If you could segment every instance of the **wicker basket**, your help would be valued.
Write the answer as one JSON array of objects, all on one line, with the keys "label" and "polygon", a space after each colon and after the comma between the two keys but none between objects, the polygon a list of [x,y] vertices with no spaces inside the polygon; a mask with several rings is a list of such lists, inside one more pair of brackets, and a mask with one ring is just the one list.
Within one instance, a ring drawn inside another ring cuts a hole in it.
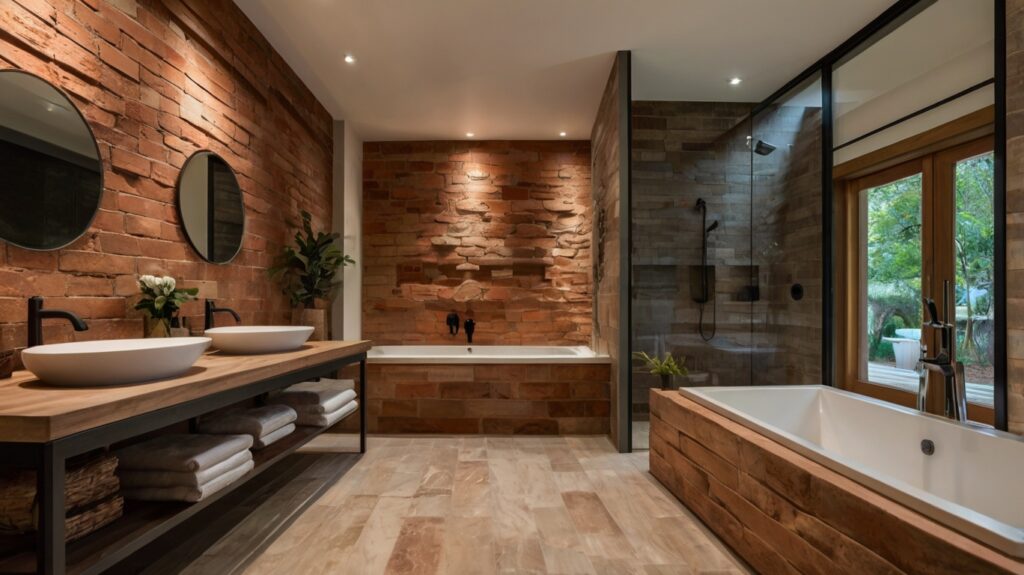
[{"label": "wicker basket", "polygon": [[104,500],[76,514],[67,517],[65,527],[65,541],[73,541],[113,522],[123,515],[124,507],[124,499],[119,494]]},{"label": "wicker basket", "polygon": [[[65,474],[65,510],[72,516],[95,503],[109,498],[119,490],[119,480],[114,472],[117,466],[117,458],[112,455],[106,454],[72,467]],[[13,470],[0,474],[0,533],[23,533],[34,530],[37,524],[36,473],[31,470]]]}]

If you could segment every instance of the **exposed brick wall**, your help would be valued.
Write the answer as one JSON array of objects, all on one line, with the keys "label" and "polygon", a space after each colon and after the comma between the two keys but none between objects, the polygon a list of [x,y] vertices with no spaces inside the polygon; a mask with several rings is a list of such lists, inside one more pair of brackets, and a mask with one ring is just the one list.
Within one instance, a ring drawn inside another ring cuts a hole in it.
[{"label": "exposed brick wall", "polygon": [[589,142],[446,142],[365,143],[364,148],[363,255],[363,337],[381,344],[439,344],[465,342],[464,334],[452,338],[444,321],[452,310],[476,322],[475,344],[587,345],[591,335],[591,218],[590,151]]},{"label": "exposed brick wall", "polygon": [[651,396],[650,472],[758,573],[904,573],[908,574],[1021,573],[1024,563],[987,547],[806,458],[785,447],[674,392],[654,390]]},{"label": "exposed brick wall", "polygon": [[1007,283],[1008,417],[1010,430],[1024,434],[1024,0],[1006,0],[1007,73],[1006,83],[1007,123],[1006,193]]},{"label": "exposed brick wall", "polygon": [[[25,346],[26,295],[46,296],[48,306],[73,310],[89,321],[90,331],[74,335],[64,321],[45,328],[46,340],[142,337],[142,316],[133,310],[138,274],[169,274],[188,284],[203,286],[203,294],[239,311],[245,323],[277,323],[289,321],[288,302],[264,272],[290,233],[284,219],[306,209],[313,213],[317,226],[330,226],[331,117],[231,0],[6,0],[0,3],[0,67],[22,69],[36,73],[68,92],[87,119],[98,140],[105,169],[105,188],[98,216],[86,235],[64,250],[45,252],[26,251],[0,242],[0,348]],[[241,252],[230,265],[205,264],[187,244],[174,205],[176,177],[186,158],[199,148],[218,152],[236,171],[246,206],[246,231]],[[187,306],[186,315],[201,316],[200,302]]]},{"label": "exposed brick wall", "polygon": [[368,431],[382,433],[532,434],[557,435],[580,434],[607,434],[609,430],[609,364],[562,365],[558,364],[416,365],[370,363],[367,367],[368,393]]},{"label": "exposed brick wall", "polygon": [[622,232],[620,174],[623,164],[620,135],[628,127],[620,125],[619,118],[620,107],[625,96],[619,89],[621,74],[625,73],[619,66],[620,59],[616,58],[608,79],[591,134],[593,157],[595,219],[604,220],[595,227],[594,241],[599,253],[594,269],[599,278],[597,283],[593,314],[594,330],[592,348],[611,357],[611,407],[610,436],[613,443],[620,448],[620,419],[621,407],[619,401],[621,354],[627,351],[620,349],[621,330],[630,327],[621,325],[622,311],[619,300],[623,274],[620,253],[623,237]]}]

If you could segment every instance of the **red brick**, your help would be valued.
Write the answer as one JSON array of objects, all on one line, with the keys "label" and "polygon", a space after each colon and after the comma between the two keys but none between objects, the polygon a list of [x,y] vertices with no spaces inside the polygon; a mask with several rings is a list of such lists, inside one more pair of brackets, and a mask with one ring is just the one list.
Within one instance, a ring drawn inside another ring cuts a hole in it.
[{"label": "red brick", "polygon": [[102,60],[109,65],[123,74],[134,80],[139,80],[139,64],[127,56],[120,50],[106,43],[101,43],[99,53]]}]

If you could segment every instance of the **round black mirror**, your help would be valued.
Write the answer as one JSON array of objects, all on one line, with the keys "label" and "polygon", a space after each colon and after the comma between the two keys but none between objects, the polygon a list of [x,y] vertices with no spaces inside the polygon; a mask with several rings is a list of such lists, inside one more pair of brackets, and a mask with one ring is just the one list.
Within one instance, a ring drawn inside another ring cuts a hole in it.
[{"label": "round black mirror", "polygon": [[103,189],[103,166],[97,143],[89,126],[78,109],[62,91],[36,75],[18,70],[0,70],[0,175],[0,239],[20,247],[36,250],[52,250],[64,247],[81,237],[88,229],[98,209]]},{"label": "round black mirror", "polygon": [[240,250],[244,231],[244,207],[242,194],[233,170],[220,156],[208,151],[200,151],[192,155],[186,162],[179,176],[177,190],[179,215],[187,237],[195,250],[206,260],[215,263],[226,263],[232,260]]}]

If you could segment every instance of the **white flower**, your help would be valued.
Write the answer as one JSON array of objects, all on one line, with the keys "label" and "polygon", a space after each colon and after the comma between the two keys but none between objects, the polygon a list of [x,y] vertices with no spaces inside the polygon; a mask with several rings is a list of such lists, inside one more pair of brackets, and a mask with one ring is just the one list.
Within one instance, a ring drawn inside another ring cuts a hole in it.
[{"label": "white flower", "polygon": [[175,290],[176,286],[176,282],[173,277],[165,276],[161,278],[161,280],[166,294],[169,294]]},{"label": "white flower", "polygon": [[158,280],[155,276],[149,275],[144,275],[139,278],[139,283],[146,288],[151,290],[155,290],[158,286]]}]

